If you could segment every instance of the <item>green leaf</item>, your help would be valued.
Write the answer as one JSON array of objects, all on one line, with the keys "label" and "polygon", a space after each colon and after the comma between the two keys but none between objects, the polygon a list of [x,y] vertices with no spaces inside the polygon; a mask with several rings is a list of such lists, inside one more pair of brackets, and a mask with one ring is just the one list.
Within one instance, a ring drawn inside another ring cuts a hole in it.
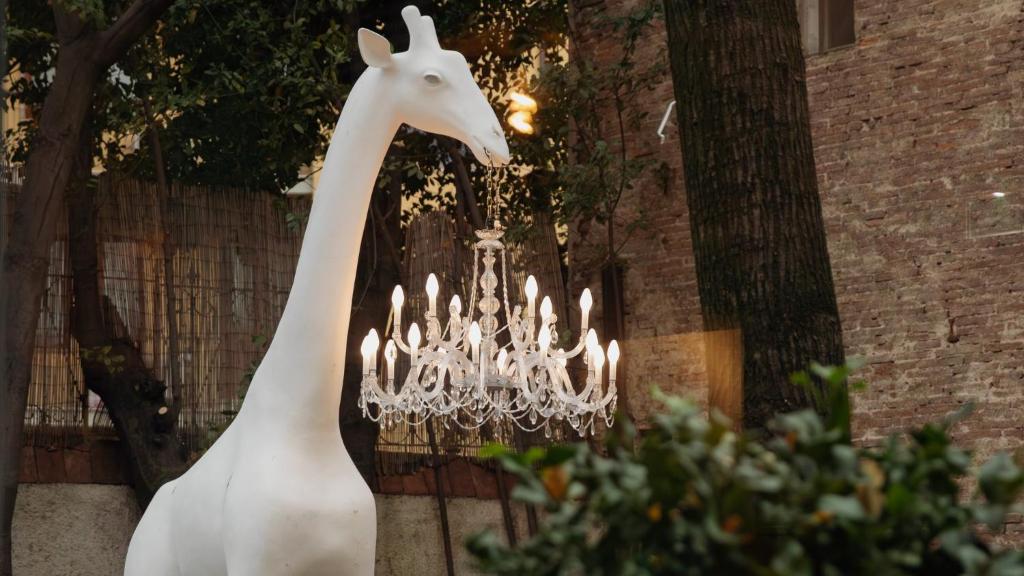
[{"label": "green leaf", "polygon": [[818,500],[818,509],[827,512],[834,514],[837,518],[848,520],[860,520],[864,519],[866,515],[862,505],[856,497],[850,496],[844,496],[836,494],[827,494],[822,496]]}]

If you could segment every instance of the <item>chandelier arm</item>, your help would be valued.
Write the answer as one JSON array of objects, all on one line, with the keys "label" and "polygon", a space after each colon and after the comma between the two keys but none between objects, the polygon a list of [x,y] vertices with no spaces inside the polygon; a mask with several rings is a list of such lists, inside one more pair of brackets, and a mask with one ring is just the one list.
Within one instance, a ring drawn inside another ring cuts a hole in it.
[{"label": "chandelier arm", "polygon": [[393,341],[395,342],[398,349],[408,355],[411,355],[411,348],[403,341],[400,333],[393,331],[391,336]]},{"label": "chandelier arm", "polygon": [[379,382],[379,378],[378,373],[374,370],[372,370],[369,375],[364,378],[369,381],[371,391],[379,397],[387,397],[388,393],[380,387]]},{"label": "chandelier arm", "polygon": [[566,360],[574,358],[580,354],[585,349],[585,335],[581,335],[577,344],[571,350],[562,352],[554,351],[548,353],[553,357],[559,359],[564,359]]},{"label": "chandelier arm", "polygon": [[541,391],[539,385],[536,390],[530,386],[531,382],[537,379],[533,375],[533,369],[539,367],[539,361],[537,358],[537,352],[527,357],[520,359],[519,370],[521,378],[518,388],[521,394],[523,394],[531,405],[537,405],[540,401]]},{"label": "chandelier arm", "polygon": [[600,399],[599,404],[602,409],[606,407],[614,401],[617,397],[617,391],[616,380],[609,381],[609,385],[604,396]]},{"label": "chandelier arm", "polygon": [[432,373],[437,375],[432,387],[428,387],[423,384],[423,377],[417,378],[417,382],[422,391],[418,399],[425,404],[430,402],[441,395],[444,389],[443,382],[443,373],[440,368],[443,362],[443,358],[438,359],[432,359],[426,362],[427,366],[422,371],[426,377]]},{"label": "chandelier arm", "polygon": [[566,404],[581,405],[585,403],[582,399],[586,397],[593,388],[591,381],[592,379],[588,377],[588,385],[582,393],[577,394],[572,390],[570,377],[567,370],[558,362],[549,360],[544,366],[550,375],[553,371],[555,377],[549,379],[548,381],[557,382],[557,386],[552,386],[552,390],[562,402]]}]

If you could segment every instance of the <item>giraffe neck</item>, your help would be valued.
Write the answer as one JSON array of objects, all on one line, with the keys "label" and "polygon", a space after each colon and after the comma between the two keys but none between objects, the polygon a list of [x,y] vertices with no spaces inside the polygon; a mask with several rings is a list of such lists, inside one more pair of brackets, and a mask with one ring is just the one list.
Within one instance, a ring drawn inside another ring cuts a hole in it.
[{"label": "giraffe neck", "polygon": [[337,435],[346,343],[359,251],[368,207],[378,172],[399,124],[387,102],[386,93],[380,89],[380,69],[369,68],[354,84],[331,139],[312,206],[293,283],[285,309],[272,342],[255,376],[246,400],[264,422],[280,422],[289,427],[318,428]]}]

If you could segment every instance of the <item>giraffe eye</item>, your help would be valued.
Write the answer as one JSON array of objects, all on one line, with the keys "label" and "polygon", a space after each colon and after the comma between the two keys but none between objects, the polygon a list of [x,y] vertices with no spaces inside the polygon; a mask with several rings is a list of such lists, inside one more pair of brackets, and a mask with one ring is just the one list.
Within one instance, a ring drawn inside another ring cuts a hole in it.
[{"label": "giraffe eye", "polygon": [[438,86],[442,84],[443,80],[441,76],[437,73],[432,71],[428,71],[423,74],[423,78],[426,83],[431,86]]}]

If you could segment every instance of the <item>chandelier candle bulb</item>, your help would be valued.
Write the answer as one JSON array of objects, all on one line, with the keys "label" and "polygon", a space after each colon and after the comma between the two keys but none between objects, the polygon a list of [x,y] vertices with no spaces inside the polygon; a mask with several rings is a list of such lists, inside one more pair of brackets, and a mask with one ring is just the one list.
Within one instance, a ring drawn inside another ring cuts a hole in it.
[{"label": "chandelier candle bulb", "polygon": [[609,343],[607,355],[609,363],[609,382],[611,383],[615,381],[616,377],[616,367],[619,357],[620,352],[618,344],[616,340],[613,340]]},{"label": "chandelier candle bulb", "polygon": [[469,338],[472,349],[472,360],[477,363],[480,359],[479,349],[482,338],[481,330],[479,324],[475,321],[470,325]]},{"label": "chandelier candle bulb", "polygon": [[546,353],[551,343],[551,334],[549,329],[546,326],[542,328],[538,337],[538,344],[541,352]]},{"label": "chandelier candle bulb", "polygon": [[393,334],[400,334],[401,326],[401,310],[405,300],[404,293],[401,285],[396,285],[392,295],[392,301],[394,313],[394,319]]},{"label": "chandelier candle bulb", "polygon": [[600,346],[596,346],[592,354],[594,365],[595,379],[599,388],[602,381],[603,373],[602,371],[605,358],[603,350]]},{"label": "chandelier candle bulb", "polygon": [[552,315],[553,307],[552,303],[549,297],[545,296],[541,304],[540,309],[542,321],[546,323],[549,317]]},{"label": "chandelier candle bulb", "polygon": [[585,288],[582,293],[580,298],[581,318],[581,333],[587,333],[589,321],[589,313],[593,304],[593,299],[592,294],[589,288]]},{"label": "chandelier candle bulb", "polygon": [[426,290],[429,300],[428,314],[436,315],[436,304],[439,287],[438,279],[434,273],[430,273],[426,282]]},{"label": "chandelier candle bulb", "polygon": [[370,336],[368,335],[363,338],[361,345],[360,350],[363,360],[362,372],[364,376],[369,374],[369,358],[370,354],[369,347],[369,342]]},{"label": "chandelier candle bulb", "polygon": [[457,317],[461,315],[462,307],[461,299],[458,295],[454,295],[451,300],[449,305],[449,309],[453,316]]},{"label": "chandelier candle bulb", "polygon": [[534,315],[535,300],[538,292],[538,286],[534,275],[529,275],[525,284],[524,290],[527,297],[527,317],[531,319]]},{"label": "chandelier candle bulb", "polygon": [[412,365],[417,363],[418,349],[421,338],[421,333],[417,323],[413,322],[410,327],[408,335],[408,341],[410,349],[410,354]]},{"label": "chandelier candle bulb", "polygon": [[380,344],[380,340],[377,332],[375,329],[371,329],[368,335],[369,353],[370,360],[369,361],[369,368],[372,372],[376,370],[377,357],[376,355]]},{"label": "chandelier candle bulb", "polygon": [[508,352],[503,347],[499,352],[497,358],[497,363],[496,367],[500,374],[505,370],[508,358]]}]

